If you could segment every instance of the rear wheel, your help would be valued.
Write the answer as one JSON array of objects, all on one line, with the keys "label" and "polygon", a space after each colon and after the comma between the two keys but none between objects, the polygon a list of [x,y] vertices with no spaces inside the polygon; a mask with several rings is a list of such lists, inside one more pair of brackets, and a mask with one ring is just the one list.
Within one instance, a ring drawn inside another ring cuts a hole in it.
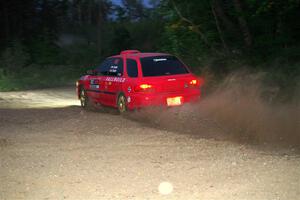
[{"label": "rear wheel", "polygon": [[117,107],[120,114],[126,113],[127,109],[127,102],[126,97],[122,94],[120,94],[117,101]]}]

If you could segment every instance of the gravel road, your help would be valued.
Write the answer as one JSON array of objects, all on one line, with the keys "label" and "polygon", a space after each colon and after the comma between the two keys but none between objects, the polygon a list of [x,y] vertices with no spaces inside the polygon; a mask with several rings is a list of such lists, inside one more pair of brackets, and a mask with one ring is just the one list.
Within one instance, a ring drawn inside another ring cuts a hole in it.
[{"label": "gravel road", "polygon": [[180,122],[180,118],[185,116],[171,111],[164,111],[171,116],[167,126],[157,123],[160,119],[153,114],[150,118],[142,114],[132,114],[128,116],[120,116],[111,111],[86,112],[80,108],[73,88],[61,88],[32,91],[0,93],[0,200],[23,199],[113,199],[120,200],[131,199],[142,200],[146,199],[219,200],[231,199],[254,200],[300,200],[300,153],[293,148],[278,148],[253,145],[236,142],[225,137],[220,128],[205,120],[195,122],[184,120],[184,124]]}]

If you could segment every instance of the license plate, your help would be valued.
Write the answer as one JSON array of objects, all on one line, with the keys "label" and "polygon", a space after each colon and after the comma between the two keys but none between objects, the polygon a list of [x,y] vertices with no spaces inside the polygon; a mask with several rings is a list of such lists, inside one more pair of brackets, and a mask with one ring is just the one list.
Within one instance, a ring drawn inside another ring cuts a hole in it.
[{"label": "license plate", "polygon": [[90,88],[93,89],[99,89],[99,85],[90,85]]},{"label": "license plate", "polygon": [[170,98],[167,98],[167,105],[170,106],[175,106],[182,105],[183,102],[182,101],[183,98],[181,97],[174,97]]}]

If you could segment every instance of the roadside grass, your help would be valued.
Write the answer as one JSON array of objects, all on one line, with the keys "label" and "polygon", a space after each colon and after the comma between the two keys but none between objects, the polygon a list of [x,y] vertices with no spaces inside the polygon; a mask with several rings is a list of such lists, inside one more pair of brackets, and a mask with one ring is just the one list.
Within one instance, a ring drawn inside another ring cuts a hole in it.
[{"label": "roadside grass", "polygon": [[32,65],[18,71],[18,72],[11,74],[3,74],[5,73],[0,74],[0,91],[13,91],[33,89],[37,89],[51,87],[61,86],[71,84],[75,84],[76,79],[78,79],[81,73],[81,69],[77,69],[72,66],[56,65],[48,65],[41,67],[37,67]]}]

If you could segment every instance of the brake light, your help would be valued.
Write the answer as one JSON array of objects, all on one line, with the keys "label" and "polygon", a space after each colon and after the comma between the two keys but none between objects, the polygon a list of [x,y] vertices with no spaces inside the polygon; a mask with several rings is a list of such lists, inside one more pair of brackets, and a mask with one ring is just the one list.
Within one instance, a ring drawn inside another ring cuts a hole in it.
[{"label": "brake light", "polygon": [[194,85],[193,86],[198,84],[198,81],[195,79],[194,79],[190,81],[190,85]]},{"label": "brake light", "polygon": [[149,91],[147,92],[152,91],[153,91],[153,85],[147,84],[141,84],[135,87],[135,89],[136,92],[144,92]]},{"label": "brake light", "polygon": [[192,88],[198,88],[199,86],[199,80],[195,79],[191,80],[189,83],[189,87]]},{"label": "brake light", "polygon": [[190,81],[188,85],[189,85],[189,87],[195,88],[196,87],[197,88],[203,85],[204,83],[204,79],[202,78],[198,78],[200,79],[194,79]]}]

